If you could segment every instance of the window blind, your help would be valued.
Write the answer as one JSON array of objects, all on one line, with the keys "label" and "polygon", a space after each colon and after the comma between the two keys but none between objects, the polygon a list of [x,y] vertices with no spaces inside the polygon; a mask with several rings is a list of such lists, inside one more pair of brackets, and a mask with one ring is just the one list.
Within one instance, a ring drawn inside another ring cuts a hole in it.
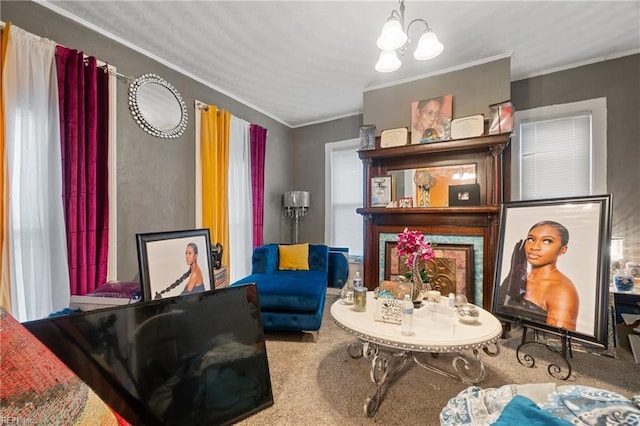
[{"label": "window blind", "polygon": [[361,207],[363,190],[362,181],[362,164],[357,154],[357,148],[332,151],[330,155],[331,183],[331,233],[331,245],[339,247],[349,247],[349,254],[359,256],[363,255],[363,225],[362,216],[356,212],[356,208]]},{"label": "window blind", "polygon": [[520,130],[521,138],[520,171],[521,199],[561,198],[562,197],[591,195],[593,191],[591,133],[591,113],[582,113],[577,115],[538,121],[521,122]]}]

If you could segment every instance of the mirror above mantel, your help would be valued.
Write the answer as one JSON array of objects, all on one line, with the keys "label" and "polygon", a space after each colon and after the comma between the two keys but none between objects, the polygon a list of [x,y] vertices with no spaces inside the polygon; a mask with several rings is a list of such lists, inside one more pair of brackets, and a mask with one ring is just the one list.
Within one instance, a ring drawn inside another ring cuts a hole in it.
[{"label": "mirror above mantel", "polygon": [[418,178],[422,177],[424,180],[424,172],[431,176],[429,191],[429,207],[448,207],[449,186],[454,185],[460,185],[476,183],[477,179],[477,168],[475,163],[462,164],[428,167],[416,169],[409,169],[391,170],[387,173],[392,176],[395,183],[395,187],[396,199],[407,198],[413,198],[412,206],[417,207],[420,205],[418,199],[420,194],[417,186],[415,180],[417,170],[419,174]]}]

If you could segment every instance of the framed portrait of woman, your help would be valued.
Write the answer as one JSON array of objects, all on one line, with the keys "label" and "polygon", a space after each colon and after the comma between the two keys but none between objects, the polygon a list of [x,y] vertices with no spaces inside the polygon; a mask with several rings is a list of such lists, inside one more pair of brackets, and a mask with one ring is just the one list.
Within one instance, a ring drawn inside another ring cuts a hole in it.
[{"label": "framed portrait of woman", "polygon": [[611,194],[606,195],[512,202],[503,203],[501,207],[497,258],[495,274],[492,311],[499,318],[530,327],[569,335],[577,339],[603,348],[607,347],[608,317],[609,242],[611,237]]},{"label": "framed portrait of woman", "polygon": [[196,229],[190,230],[136,234],[140,279],[143,292],[144,300],[150,300],[189,294],[211,290],[215,289],[212,273],[210,235],[209,229]]},{"label": "framed portrait of woman", "polygon": [[451,139],[451,129],[453,98],[454,97],[450,94],[413,102],[411,103],[411,144],[428,143],[447,140]]}]

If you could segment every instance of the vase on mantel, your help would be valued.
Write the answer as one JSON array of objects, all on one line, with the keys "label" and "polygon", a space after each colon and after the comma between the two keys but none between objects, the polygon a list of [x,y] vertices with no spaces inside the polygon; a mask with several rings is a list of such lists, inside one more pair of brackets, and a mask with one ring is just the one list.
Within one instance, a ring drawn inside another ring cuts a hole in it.
[{"label": "vase on mantel", "polygon": [[412,300],[415,306],[419,307],[427,293],[431,288],[430,284],[427,281],[426,283],[422,280],[418,264],[418,259],[415,259],[412,268]]}]

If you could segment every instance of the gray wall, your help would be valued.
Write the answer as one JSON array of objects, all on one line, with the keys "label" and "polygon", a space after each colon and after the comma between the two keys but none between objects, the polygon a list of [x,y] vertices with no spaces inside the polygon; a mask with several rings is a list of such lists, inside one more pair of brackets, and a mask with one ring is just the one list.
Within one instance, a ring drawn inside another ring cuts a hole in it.
[{"label": "gray wall", "polygon": [[640,54],[636,54],[528,79],[512,82],[512,100],[516,110],[524,110],[543,106],[566,103],[601,97],[607,97],[607,184],[608,192],[613,194],[613,236],[624,237],[624,260],[640,261],[640,160]]},{"label": "gray wall", "polygon": [[300,241],[307,241],[313,243],[324,243],[325,181],[325,143],[351,139],[359,137],[359,128],[362,124],[362,115],[357,115],[324,123],[294,129],[294,141],[292,149],[294,161],[293,168],[293,177],[290,190],[304,190],[309,191],[311,196],[309,213],[300,224]]},{"label": "gray wall", "polygon": [[510,58],[502,59],[447,73],[433,76],[393,86],[369,90],[363,93],[363,119],[366,124],[375,124],[377,133],[386,129],[404,127],[411,129],[411,102],[449,94],[453,94],[453,111],[452,118],[458,118],[478,114],[483,114],[488,117],[489,105],[510,99]]},{"label": "gray wall", "polygon": [[116,66],[121,74],[136,76],[146,73],[155,73],[174,85],[181,94],[189,110],[188,130],[178,139],[164,140],[153,137],[142,131],[131,118],[127,104],[128,85],[119,81],[117,85],[117,213],[118,280],[137,279],[138,269],[135,233],[190,229],[195,226],[195,186],[194,167],[195,163],[194,104],[195,99],[226,109],[236,116],[268,129],[265,174],[265,208],[264,225],[266,241],[278,241],[288,230],[281,221],[280,208],[280,196],[288,187],[287,183],[292,173],[292,130],[262,114],[143,55],[49,10],[33,2],[3,0],[0,12],[0,20],[16,25],[36,35],[47,38],[70,48],[76,49]]}]

